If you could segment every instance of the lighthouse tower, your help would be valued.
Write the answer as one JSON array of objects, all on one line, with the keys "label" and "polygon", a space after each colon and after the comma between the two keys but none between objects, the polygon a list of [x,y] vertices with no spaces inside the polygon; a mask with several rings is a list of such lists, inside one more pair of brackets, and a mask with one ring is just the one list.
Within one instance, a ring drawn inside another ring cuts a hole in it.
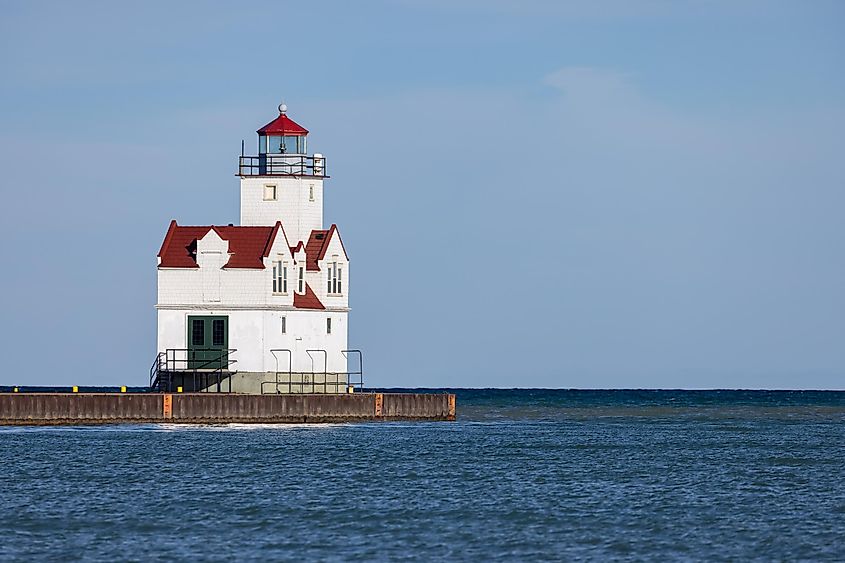
[{"label": "lighthouse tower", "polygon": [[288,117],[286,104],[280,104],[278,117],[258,130],[258,156],[241,156],[239,170],[241,181],[241,226],[274,224],[276,220],[281,220],[288,235],[292,240],[304,240],[312,230],[323,228],[323,181],[326,177],[325,160],[321,154],[307,155],[307,130]]},{"label": "lighthouse tower", "polygon": [[326,178],[326,159],[319,153],[308,155],[307,130],[289,117],[283,103],[277,117],[259,129],[257,155],[240,154],[237,174],[240,178],[240,225],[183,226],[172,220],[158,255],[158,352],[152,375],[159,388],[171,388],[176,385],[196,391],[219,391],[241,393],[341,393],[360,383],[360,368],[349,371],[347,359],[358,356],[347,350],[347,320],[349,309],[349,259],[336,224],[323,227],[323,183]]}]

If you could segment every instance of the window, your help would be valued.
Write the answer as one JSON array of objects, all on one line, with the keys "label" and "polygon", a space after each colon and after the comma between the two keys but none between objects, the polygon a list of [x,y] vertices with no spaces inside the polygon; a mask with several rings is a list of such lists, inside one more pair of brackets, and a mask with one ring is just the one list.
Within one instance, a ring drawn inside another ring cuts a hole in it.
[{"label": "window", "polygon": [[309,200],[313,202],[314,201],[315,201],[314,193],[314,189],[313,185],[309,185]]},{"label": "window", "polygon": [[204,319],[192,319],[192,345],[196,346],[200,346],[204,344]]},{"label": "window", "polygon": [[329,316],[329,318],[327,318],[327,334],[331,334],[332,330],[332,320]]},{"label": "window", "polygon": [[342,294],[342,267],[336,261],[329,264],[327,283],[327,294],[339,295]]},{"label": "window", "polygon": [[225,339],[224,332],[225,334],[225,325],[223,319],[214,319],[212,323],[212,338],[214,346],[223,346]]},{"label": "window", "polygon": [[288,289],[287,268],[287,262],[277,261],[273,263],[273,294],[287,294]]},{"label": "window", "polygon": [[306,154],[306,138],[303,136],[294,136],[290,135],[284,136],[271,135],[266,137],[266,153],[275,154]]},{"label": "window", "polygon": [[286,317],[282,315],[281,319],[280,328],[281,334],[286,334]]},{"label": "window", "polygon": [[268,185],[264,185],[264,189],[263,198],[266,201],[273,201],[277,200],[277,189],[276,185],[266,184]]},{"label": "window", "polygon": [[300,294],[304,293],[304,268],[303,266],[299,266],[298,271],[298,290],[297,290]]}]

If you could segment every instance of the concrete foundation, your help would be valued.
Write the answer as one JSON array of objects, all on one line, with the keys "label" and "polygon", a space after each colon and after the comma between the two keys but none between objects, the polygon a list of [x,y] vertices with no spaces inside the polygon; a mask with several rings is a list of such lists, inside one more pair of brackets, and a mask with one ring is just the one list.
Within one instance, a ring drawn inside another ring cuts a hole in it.
[{"label": "concrete foundation", "polygon": [[451,394],[409,394],[387,393],[246,395],[242,394],[194,393],[169,394],[147,393],[0,393],[0,425],[65,425],[131,423],[288,423],[343,422],[390,420],[456,420],[456,407],[455,396]]},{"label": "concrete foundation", "polygon": [[239,372],[229,374],[224,374],[219,377],[219,387],[217,374],[199,374],[195,377],[191,374],[173,374],[172,390],[181,385],[183,392],[217,392],[258,395],[263,394],[345,394],[349,392],[348,375],[344,373],[311,373]]}]

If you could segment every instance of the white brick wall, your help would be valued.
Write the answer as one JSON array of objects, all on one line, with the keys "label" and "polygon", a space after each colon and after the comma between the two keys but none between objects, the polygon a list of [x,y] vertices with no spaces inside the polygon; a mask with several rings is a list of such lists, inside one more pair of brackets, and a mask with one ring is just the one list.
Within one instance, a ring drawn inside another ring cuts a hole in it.
[{"label": "white brick wall", "polygon": [[[322,229],[323,219],[323,180],[319,178],[299,177],[241,177],[241,205],[240,224],[244,226],[270,226],[281,220],[289,239],[293,244],[301,240],[306,241],[312,229]],[[264,201],[264,186],[268,184],[275,185],[277,197],[275,201]],[[309,198],[313,187],[314,201]]]}]

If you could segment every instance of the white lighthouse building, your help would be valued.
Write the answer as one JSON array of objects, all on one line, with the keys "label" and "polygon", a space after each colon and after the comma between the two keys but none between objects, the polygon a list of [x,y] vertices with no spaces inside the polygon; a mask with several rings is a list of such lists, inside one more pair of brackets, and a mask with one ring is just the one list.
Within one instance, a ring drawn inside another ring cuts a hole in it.
[{"label": "white lighthouse building", "polygon": [[[349,392],[360,382],[360,352],[347,350],[350,262],[337,225],[323,226],[323,201],[326,160],[321,154],[307,154],[307,130],[289,118],[283,103],[277,118],[258,130],[258,155],[239,158],[240,194],[240,225],[184,226],[172,220],[158,254],[157,339],[158,354],[151,370],[151,386],[160,389],[246,393]],[[356,366],[350,375],[349,364]]]}]

